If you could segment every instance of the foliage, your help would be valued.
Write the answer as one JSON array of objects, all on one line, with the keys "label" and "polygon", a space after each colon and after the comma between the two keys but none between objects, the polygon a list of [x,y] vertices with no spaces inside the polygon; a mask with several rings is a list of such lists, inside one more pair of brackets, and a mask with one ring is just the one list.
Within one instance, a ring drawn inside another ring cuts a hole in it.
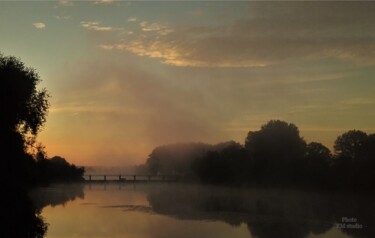
[{"label": "foliage", "polygon": [[371,190],[375,190],[375,178],[374,174],[375,166],[375,134],[368,135],[364,132],[356,130],[351,130],[339,136],[336,140],[334,146],[336,157],[335,165],[333,169],[333,175],[336,179],[338,186],[343,187],[349,187],[353,189]]},{"label": "foliage", "polygon": [[188,175],[191,171],[192,162],[199,158],[200,158],[204,155],[209,151],[221,151],[229,145],[235,144],[240,145],[232,140],[228,142],[220,143],[215,145],[211,145],[202,143],[179,143],[160,146],[154,149],[150,155],[146,163],[149,169],[152,174],[169,174]]},{"label": "foliage", "polygon": [[49,105],[48,99],[50,94],[45,89],[37,90],[36,86],[41,82],[41,80],[35,70],[27,67],[18,59],[14,57],[6,57],[0,54],[0,106],[6,113],[1,114],[0,121],[1,132],[16,131],[23,135],[29,134],[36,135],[46,121],[46,118]]},{"label": "foliage", "polygon": [[339,136],[336,140],[334,145],[334,149],[336,154],[339,158],[354,159],[360,157],[367,139],[367,134],[361,131],[357,130],[351,130]]},{"label": "foliage", "polygon": [[333,162],[333,157],[329,149],[320,143],[316,142],[310,142],[306,147],[304,169],[303,168],[304,176],[304,182],[309,185],[312,186],[326,187],[329,182],[329,174],[330,168]]},{"label": "foliage", "polygon": [[55,182],[63,182],[82,181],[84,172],[85,171],[83,167],[78,167],[73,164],[69,164],[65,159],[59,156],[55,156],[49,159],[42,157],[37,161],[36,166],[37,175],[38,183]]},{"label": "foliage", "polygon": [[37,90],[36,86],[41,81],[34,69],[26,67],[23,62],[14,57],[7,57],[0,54],[0,108],[4,112],[0,114],[0,150],[3,155],[0,161],[1,168],[5,171],[2,175],[6,181],[15,183],[19,185],[24,185],[31,180],[33,165],[33,161],[31,156],[27,152],[28,147],[32,145],[38,132],[39,132],[46,120],[47,112],[49,104],[48,101],[49,94],[45,89]]},{"label": "foliage", "polygon": [[[0,53],[0,109],[4,112],[0,114],[0,150],[2,154],[0,161],[0,167],[2,171],[0,179],[6,183],[23,187],[31,185],[37,182],[47,182],[59,180],[76,180],[82,177],[84,170],[69,164],[62,158],[57,157],[50,160],[46,160],[46,154],[42,145],[36,143],[36,136],[45,123],[49,106],[48,98],[49,94],[46,89],[37,89],[37,85],[42,81],[34,69],[25,66],[23,62],[19,59],[11,56],[4,56]],[[29,153],[33,150],[37,152],[35,158]]]},{"label": "foliage", "polygon": [[195,160],[193,166],[192,165],[193,170],[201,181],[211,183],[227,183],[231,184],[236,183],[240,184],[244,182],[247,174],[246,167],[246,151],[243,146],[237,143],[227,144],[222,150],[214,151],[209,151],[203,156]]},{"label": "foliage", "polygon": [[300,137],[298,128],[294,124],[290,124],[279,120],[270,120],[267,124],[263,125],[259,131],[249,132],[245,142],[245,147],[248,151],[248,155],[252,165],[249,169],[252,174],[252,178],[258,183],[289,183],[293,180],[296,180],[302,171],[304,154],[306,149],[306,144],[302,137]]},{"label": "foliage", "polygon": [[361,131],[351,130],[339,136],[334,144],[335,154],[331,154],[330,150],[319,142],[306,143],[300,135],[297,126],[280,120],[271,120],[256,131],[249,132],[244,146],[236,142],[232,141],[214,145],[199,143],[184,143],[160,146],[153,150],[147,161],[147,166],[151,173],[167,173],[176,172],[188,179],[195,179],[207,183],[271,186],[299,186],[326,189],[344,189],[370,191],[375,191],[375,145],[375,134],[368,135]]},{"label": "foliage", "polygon": [[256,158],[269,159],[281,159],[290,160],[300,158],[302,158],[305,147],[305,141],[299,135],[299,131],[297,127],[293,124],[289,124],[285,122],[278,120],[271,120],[266,124],[261,127],[261,130],[253,132],[249,132],[245,142],[245,147],[249,152],[250,155]]}]

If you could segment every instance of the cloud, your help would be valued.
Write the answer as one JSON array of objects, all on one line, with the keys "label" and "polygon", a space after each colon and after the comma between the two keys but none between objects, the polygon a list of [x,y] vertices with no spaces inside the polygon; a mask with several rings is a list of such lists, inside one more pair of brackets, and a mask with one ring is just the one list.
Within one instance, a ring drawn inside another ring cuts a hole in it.
[{"label": "cloud", "polygon": [[58,16],[58,15],[54,17],[58,20],[68,20],[72,18],[71,16]]},{"label": "cloud", "polygon": [[195,17],[199,17],[204,15],[204,11],[200,9],[195,9],[197,10],[189,11],[188,10],[187,14]]},{"label": "cloud", "polygon": [[74,5],[72,1],[70,0],[59,0],[59,5],[62,6],[73,6]]},{"label": "cloud", "polygon": [[143,21],[139,23],[139,31],[135,31],[131,38],[127,38],[125,42],[113,44],[112,49],[126,50],[145,57],[158,58],[164,63],[179,66],[208,67],[262,67],[277,64],[288,61],[308,61],[324,59],[333,59],[337,61],[365,65],[371,65],[375,63],[375,17],[375,4],[362,2],[314,2],[310,3],[290,2],[250,2],[249,9],[251,16],[233,21],[229,24],[217,26],[182,26]]},{"label": "cloud", "polygon": [[136,22],[138,19],[134,17],[129,17],[127,21],[130,22]]},{"label": "cloud", "polygon": [[100,48],[107,50],[117,49],[117,45],[99,45]]},{"label": "cloud", "polygon": [[134,109],[121,107],[122,106],[116,106],[100,105],[100,103],[93,104],[92,102],[60,102],[53,105],[50,110],[50,113],[88,113],[92,112],[99,113],[117,113],[121,114],[128,115],[139,113],[139,112]]},{"label": "cloud", "polygon": [[93,3],[96,4],[111,4],[115,1],[113,0],[97,0]]},{"label": "cloud", "polygon": [[99,22],[86,21],[82,21],[81,24],[82,27],[88,29],[88,30],[101,31],[108,31],[121,30],[121,28],[115,28],[108,26],[99,26]]},{"label": "cloud", "polygon": [[369,105],[367,106],[374,105],[375,105],[375,100],[374,98],[370,98],[356,97],[358,98],[353,98],[345,100],[344,100],[341,102],[347,105],[354,106]]},{"label": "cloud", "polygon": [[45,23],[41,22],[35,22],[37,23],[33,23],[33,26],[37,29],[41,29],[39,30],[45,29],[46,26]]},{"label": "cloud", "polygon": [[166,35],[173,32],[174,30],[166,24],[158,23],[150,23],[146,21],[144,21],[139,23],[141,30],[147,32],[155,32],[159,35]]},{"label": "cloud", "polygon": [[[333,142],[338,133],[324,128],[371,128],[375,117],[371,109],[372,67],[367,67],[365,72],[341,61],[371,63],[373,30],[372,26],[375,22],[366,10],[353,6],[351,11],[340,10],[332,16],[332,7],[305,7],[297,6],[292,2],[268,6],[252,2],[249,16],[219,24],[204,25],[207,21],[199,19],[199,26],[169,22],[146,22],[141,19],[131,24],[132,35],[127,35],[125,31],[104,31],[99,34],[89,34],[102,49],[94,58],[91,54],[78,60],[70,61],[54,77],[56,92],[51,100],[62,100],[58,102],[51,102],[52,107],[46,132],[51,136],[45,140],[50,151],[51,146],[63,146],[55,154],[62,152],[73,161],[110,162],[125,163],[133,158],[138,163],[142,162],[156,145],[180,141],[200,141],[212,143],[232,139],[242,142],[248,130],[256,130],[270,119],[280,119],[295,123],[303,131],[302,135],[309,140],[318,140],[328,144]],[[152,57],[166,64],[197,67],[161,67],[145,57]],[[94,31],[94,27],[104,27],[97,22],[84,22],[86,29]],[[164,35],[159,32],[164,30],[173,30]],[[220,68],[202,68],[198,67],[224,67]],[[362,92],[368,89],[368,95]],[[369,109],[363,110],[366,105]]]}]

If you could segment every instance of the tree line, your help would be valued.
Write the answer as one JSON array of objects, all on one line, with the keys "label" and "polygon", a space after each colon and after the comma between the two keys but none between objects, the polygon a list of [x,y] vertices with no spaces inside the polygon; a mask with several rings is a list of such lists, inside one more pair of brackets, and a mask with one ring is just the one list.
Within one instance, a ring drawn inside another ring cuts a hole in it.
[{"label": "tree line", "polygon": [[272,120],[265,124],[257,131],[250,131],[247,136],[243,145],[233,141],[212,145],[201,143],[180,143],[160,146],[154,149],[147,160],[146,164],[151,174],[176,174],[187,180],[216,184],[228,184],[266,186],[281,186],[298,187],[329,188],[374,191],[375,181],[375,134],[370,134],[357,130],[350,130],[337,137],[334,143],[334,153],[321,143],[317,142],[307,143],[300,135],[298,127],[291,123],[278,120]]},{"label": "tree line", "polygon": [[40,77],[33,68],[26,67],[20,59],[10,56],[3,56],[0,52],[0,149],[1,153],[0,166],[0,180],[7,186],[16,186],[19,188],[25,188],[32,185],[57,181],[75,181],[83,179],[84,168],[78,167],[67,162],[64,158],[56,157],[49,159],[44,151],[42,146],[36,142],[36,137],[42,128],[46,121],[49,105],[50,105],[48,100],[50,96],[46,89],[37,89],[37,86],[41,81]]}]

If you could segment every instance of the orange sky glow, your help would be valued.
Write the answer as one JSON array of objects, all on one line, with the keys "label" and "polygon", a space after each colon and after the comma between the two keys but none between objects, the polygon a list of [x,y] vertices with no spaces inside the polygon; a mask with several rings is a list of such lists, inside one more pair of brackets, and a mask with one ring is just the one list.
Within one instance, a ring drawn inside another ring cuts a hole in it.
[{"label": "orange sky glow", "polygon": [[346,131],[356,129],[371,133],[375,133],[375,77],[375,13],[375,2],[250,2],[184,1],[142,2],[113,1],[103,4],[86,1],[45,1],[15,2],[0,2],[0,52],[18,57],[28,65],[36,69],[43,81],[39,87],[46,87],[51,94],[51,105],[46,125],[37,138],[46,146],[48,156],[59,155],[78,165],[95,165],[126,166],[144,163],[153,148],[162,144],[197,141],[209,143],[216,143],[233,140],[243,143],[249,130],[259,130],[260,126],[272,119],[280,119],[297,125],[307,142],[318,141],[331,148],[336,137]]}]

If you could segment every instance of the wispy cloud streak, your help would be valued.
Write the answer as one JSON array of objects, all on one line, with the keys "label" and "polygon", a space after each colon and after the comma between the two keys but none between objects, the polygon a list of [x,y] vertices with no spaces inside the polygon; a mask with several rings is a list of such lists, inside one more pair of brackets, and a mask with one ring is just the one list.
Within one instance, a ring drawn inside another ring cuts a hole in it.
[{"label": "wispy cloud streak", "polygon": [[[375,4],[351,3],[345,2],[332,3],[326,2],[304,3],[293,2],[285,3],[252,2],[248,5],[251,17],[243,18],[226,25],[214,26],[173,25],[154,22],[140,21],[138,30],[124,42],[102,48],[125,50],[132,52],[138,55],[161,59],[163,63],[179,66],[212,67],[262,67],[288,61],[309,61],[327,59],[364,65],[371,65],[375,63],[375,30],[375,18],[373,13],[375,9]],[[332,15],[333,12],[339,12],[338,15]]]},{"label": "wispy cloud streak", "polygon": [[41,30],[46,28],[46,24],[42,22],[35,22],[37,23],[33,23],[33,25],[36,29],[40,29]]},{"label": "wispy cloud streak", "polygon": [[99,22],[89,21],[82,21],[81,24],[82,27],[88,29],[88,30],[101,31],[108,31],[121,30],[121,28],[115,28],[108,26],[100,26]]}]

